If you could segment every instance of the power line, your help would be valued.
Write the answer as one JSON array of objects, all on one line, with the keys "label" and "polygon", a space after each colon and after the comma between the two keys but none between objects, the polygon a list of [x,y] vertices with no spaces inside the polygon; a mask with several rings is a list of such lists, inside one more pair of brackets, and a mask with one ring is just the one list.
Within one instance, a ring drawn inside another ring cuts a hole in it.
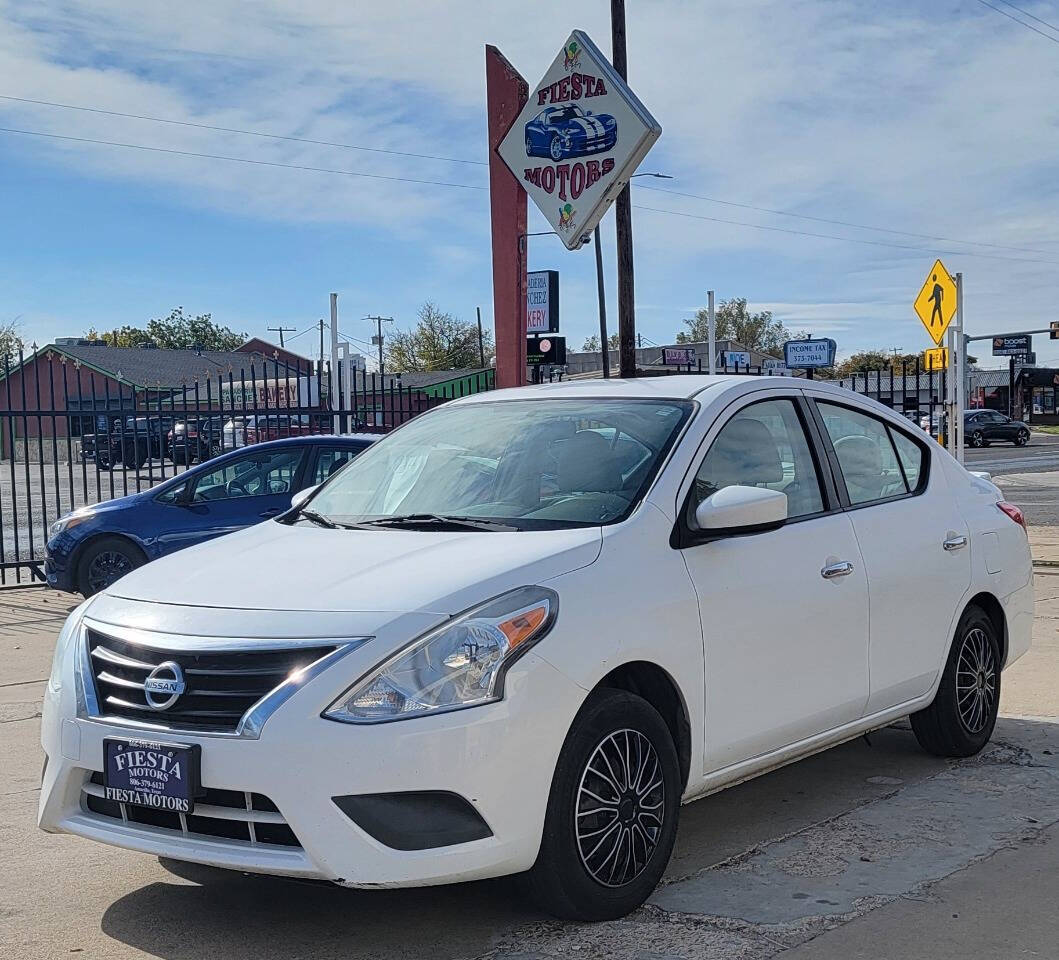
[{"label": "power line", "polygon": [[236,134],[274,140],[295,142],[403,157],[472,165],[488,166],[487,162],[483,161],[432,155],[301,137],[213,125],[196,122],[129,113],[93,107],[0,94],[0,99],[16,102],[39,105],[109,116]]},{"label": "power line", "polygon": [[1019,7],[1008,0],[1001,0],[999,1],[1016,10],[1022,14],[1054,31],[1059,32],[1059,28],[1052,24]]},{"label": "power line", "polygon": [[1026,28],[1055,43],[1059,43],[1059,39],[1050,35],[1028,23],[1016,17],[1004,10],[984,0],[978,0],[978,2]]},{"label": "power line", "polygon": [[707,196],[640,184],[636,184],[634,188],[660,192],[763,213],[858,229],[868,230],[919,239],[986,247],[1054,256],[1057,251],[1052,251],[967,240],[923,234],[816,216],[805,214],[801,214],[743,203],[719,199]]},{"label": "power line", "polygon": [[[0,99],[106,115],[238,134],[276,140],[297,142],[421,159],[481,166],[487,166],[487,162],[467,159],[415,153],[261,132],[123,112],[65,103],[0,94]],[[637,183],[638,188],[779,216],[921,239],[1052,256],[1055,251],[930,235],[787,211]],[[80,138],[0,127],[0,132],[5,132],[167,153],[186,156],[280,167],[308,171],[395,181],[483,190],[488,188],[475,185],[379,175],[294,164],[200,153],[88,138]]]},{"label": "power line", "polygon": [[45,138],[66,141],[111,146],[195,158],[208,159],[339,175],[377,180],[459,188],[482,191],[488,190],[485,186],[451,182],[393,176],[286,163],[248,158],[204,153],[98,139],[79,137],[0,127],[0,133],[4,133]]},{"label": "power line", "polygon": [[651,207],[635,204],[636,209],[686,218],[724,224],[740,226],[773,232],[853,243],[907,250],[949,254],[956,256],[967,256],[1016,262],[1059,265],[1059,260],[1046,260],[1008,257],[992,254],[954,250],[939,250],[915,245],[901,244],[885,241],[845,237],[834,235],[815,233],[694,214]]}]

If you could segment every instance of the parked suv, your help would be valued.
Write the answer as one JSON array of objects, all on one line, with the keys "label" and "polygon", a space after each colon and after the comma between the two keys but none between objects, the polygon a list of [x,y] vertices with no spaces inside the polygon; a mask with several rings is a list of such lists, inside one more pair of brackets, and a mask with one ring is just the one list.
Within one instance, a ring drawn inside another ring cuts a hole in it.
[{"label": "parked suv", "polygon": [[232,447],[224,444],[225,438],[223,432],[224,419],[219,416],[189,417],[176,420],[168,435],[169,450],[174,463],[189,465],[196,461],[203,462]]},{"label": "parked suv", "polygon": [[169,456],[168,436],[174,421],[172,416],[132,416],[113,420],[109,433],[98,432],[94,435],[92,447],[97,465],[102,469],[110,469],[121,464],[127,467],[139,469],[149,460]]}]

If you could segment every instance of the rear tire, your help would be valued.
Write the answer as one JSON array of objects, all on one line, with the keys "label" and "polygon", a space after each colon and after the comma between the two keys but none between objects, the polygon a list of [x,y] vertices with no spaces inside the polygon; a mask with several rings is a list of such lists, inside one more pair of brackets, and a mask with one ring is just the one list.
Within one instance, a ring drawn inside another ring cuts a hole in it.
[{"label": "rear tire", "polygon": [[78,589],[86,599],[115,582],[127,573],[145,563],[146,558],[140,549],[130,541],[122,537],[112,536],[104,536],[89,543],[78,560],[76,577]]},{"label": "rear tire", "polygon": [[971,447],[980,448],[986,446],[986,443],[983,434],[979,431],[974,431],[969,438],[969,443]]},{"label": "rear tire", "polygon": [[664,720],[646,700],[627,691],[603,689],[592,692],[576,717],[562,749],[554,773],[540,850],[536,863],[526,877],[532,896],[544,909],[558,917],[585,920],[618,919],[641,905],[654,890],[672,854],[682,787],[677,752]]},{"label": "rear tire", "polygon": [[935,699],[929,707],[911,716],[911,725],[921,748],[936,756],[957,758],[973,756],[982,750],[991,737],[996,722],[1001,688],[1001,668],[1000,647],[994,624],[980,607],[970,606],[961,617]]}]

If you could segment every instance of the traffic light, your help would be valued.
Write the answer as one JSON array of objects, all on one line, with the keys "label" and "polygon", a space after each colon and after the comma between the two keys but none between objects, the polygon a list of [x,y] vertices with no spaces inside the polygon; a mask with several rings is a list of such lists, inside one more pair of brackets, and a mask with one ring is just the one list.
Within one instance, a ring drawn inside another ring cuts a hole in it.
[{"label": "traffic light", "polygon": [[1059,321],[1051,321],[1049,334],[1051,340],[1059,339]]}]

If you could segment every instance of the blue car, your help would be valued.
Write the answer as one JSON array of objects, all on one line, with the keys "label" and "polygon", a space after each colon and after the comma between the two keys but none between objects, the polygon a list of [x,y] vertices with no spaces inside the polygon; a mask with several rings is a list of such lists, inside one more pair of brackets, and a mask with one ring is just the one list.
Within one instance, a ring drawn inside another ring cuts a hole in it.
[{"label": "blue car", "polygon": [[617,122],[613,116],[606,114],[593,115],[592,111],[584,111],[575,104],[565,104],[545,109],[525,126],[526,150],[528,156],[550,157],[554,161],[606,151],[614,147],[617,140]]},{"label": "blue car", "polygon": [[57,520],[50,529],[46,550],[45,572],[49,586],[89,596],[107,587],[130,570],[159,557],[268,519],[289,510],[293,493],[324,481],[378,438],[368,435],[316,435],[283,439],[239,448],[178,475],[146,491],[80,509]]}]

